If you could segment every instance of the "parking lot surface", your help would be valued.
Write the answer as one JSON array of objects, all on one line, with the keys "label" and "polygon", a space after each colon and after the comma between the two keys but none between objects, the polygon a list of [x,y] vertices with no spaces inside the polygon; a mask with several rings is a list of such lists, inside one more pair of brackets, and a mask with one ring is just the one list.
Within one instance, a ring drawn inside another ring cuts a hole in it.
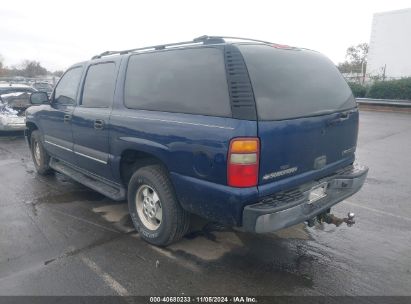
[{"label": "parking lot surface", "polygon": [[370,167],[368,178],[362,190],[333,209],[336,215],[344,217],[349,210],[355,213],[357,222],[353,227],[328,225],[308,228],[301,224],[272,234],[256,235],[220,229],[209,225],[204,228],[198,219],[192,232],[180,242],[166,248],[156,248],[142,241],[132,227],[126,203],[117,203],[59,174],[44,177],[36,175],[29,151],[21,133],[0,134],[0,295],[259,295],[411,295],[411,114],[362,111],[360,118],[360,132],[357,153],[358,161]]}]

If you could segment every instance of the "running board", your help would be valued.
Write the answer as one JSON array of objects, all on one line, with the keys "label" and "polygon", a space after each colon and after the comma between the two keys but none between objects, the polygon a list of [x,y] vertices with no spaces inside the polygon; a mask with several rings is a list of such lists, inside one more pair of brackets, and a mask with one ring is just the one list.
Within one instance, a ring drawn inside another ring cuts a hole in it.
[{"label": "running board", "polygon": [[113,185],[81,172],[67,164],[52,157],[50,160],[49,166],[56,171],[63,174],[84,185],[116,201],[125,200],[126,196],[126,192],[124,187],[118,186]]}]

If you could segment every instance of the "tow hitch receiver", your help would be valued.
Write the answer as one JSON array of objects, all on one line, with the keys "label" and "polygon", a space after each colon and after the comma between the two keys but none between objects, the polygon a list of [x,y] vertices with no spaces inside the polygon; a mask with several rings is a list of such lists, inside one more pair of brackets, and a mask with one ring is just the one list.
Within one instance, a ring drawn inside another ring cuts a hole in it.
[{"label": "tow hitch receiver", "polygon": [[307,222],[310,227],[314,226],[316,222],[322,223],[324,222],[328,224],[333,224],[338,227],[339,226],[343,223],[346,223],[348,227],[350,227],[355,224],[355,220],[354,219],[355,215],[353,212],[349,212],[346,218],[340,218],[330,213],[324,213],[319,215],[315,218],[312,219]]},{"label": "tow hitch receiver", "polygon": [[328,224],[333,224],[338,227],[339,226],[343,223],[346,223],[348,227],[351,227],[355,222],[354,218],[355,214],[353,212],[349,212],[346,218],[339,218],[334,215],[330,213],[323,214],[318,217],[320,217],[319,221],[322,222],[324,222]]}]

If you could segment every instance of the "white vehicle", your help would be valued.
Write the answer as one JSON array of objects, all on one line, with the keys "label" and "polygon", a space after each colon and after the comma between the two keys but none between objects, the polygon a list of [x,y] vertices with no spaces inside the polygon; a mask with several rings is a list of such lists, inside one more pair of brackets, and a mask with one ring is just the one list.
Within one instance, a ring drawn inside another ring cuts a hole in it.
[{"label": "white vehicle", "polygon": [[37,90],[27,85],[21,84],[4,83],[0,83],[0,131],[25,130],[25,111],[30,105],[29,101],[29,97],[31,93]]}]

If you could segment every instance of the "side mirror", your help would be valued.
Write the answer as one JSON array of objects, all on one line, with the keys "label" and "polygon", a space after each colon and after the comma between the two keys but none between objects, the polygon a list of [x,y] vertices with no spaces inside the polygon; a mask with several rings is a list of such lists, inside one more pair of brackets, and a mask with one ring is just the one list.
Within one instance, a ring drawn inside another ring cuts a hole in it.
[{"label": "side mirror", "polygon": [[38,105],[50,102],[48,96],[46,92],[33,92],[30,96],[30,103],[33,105]]}]

